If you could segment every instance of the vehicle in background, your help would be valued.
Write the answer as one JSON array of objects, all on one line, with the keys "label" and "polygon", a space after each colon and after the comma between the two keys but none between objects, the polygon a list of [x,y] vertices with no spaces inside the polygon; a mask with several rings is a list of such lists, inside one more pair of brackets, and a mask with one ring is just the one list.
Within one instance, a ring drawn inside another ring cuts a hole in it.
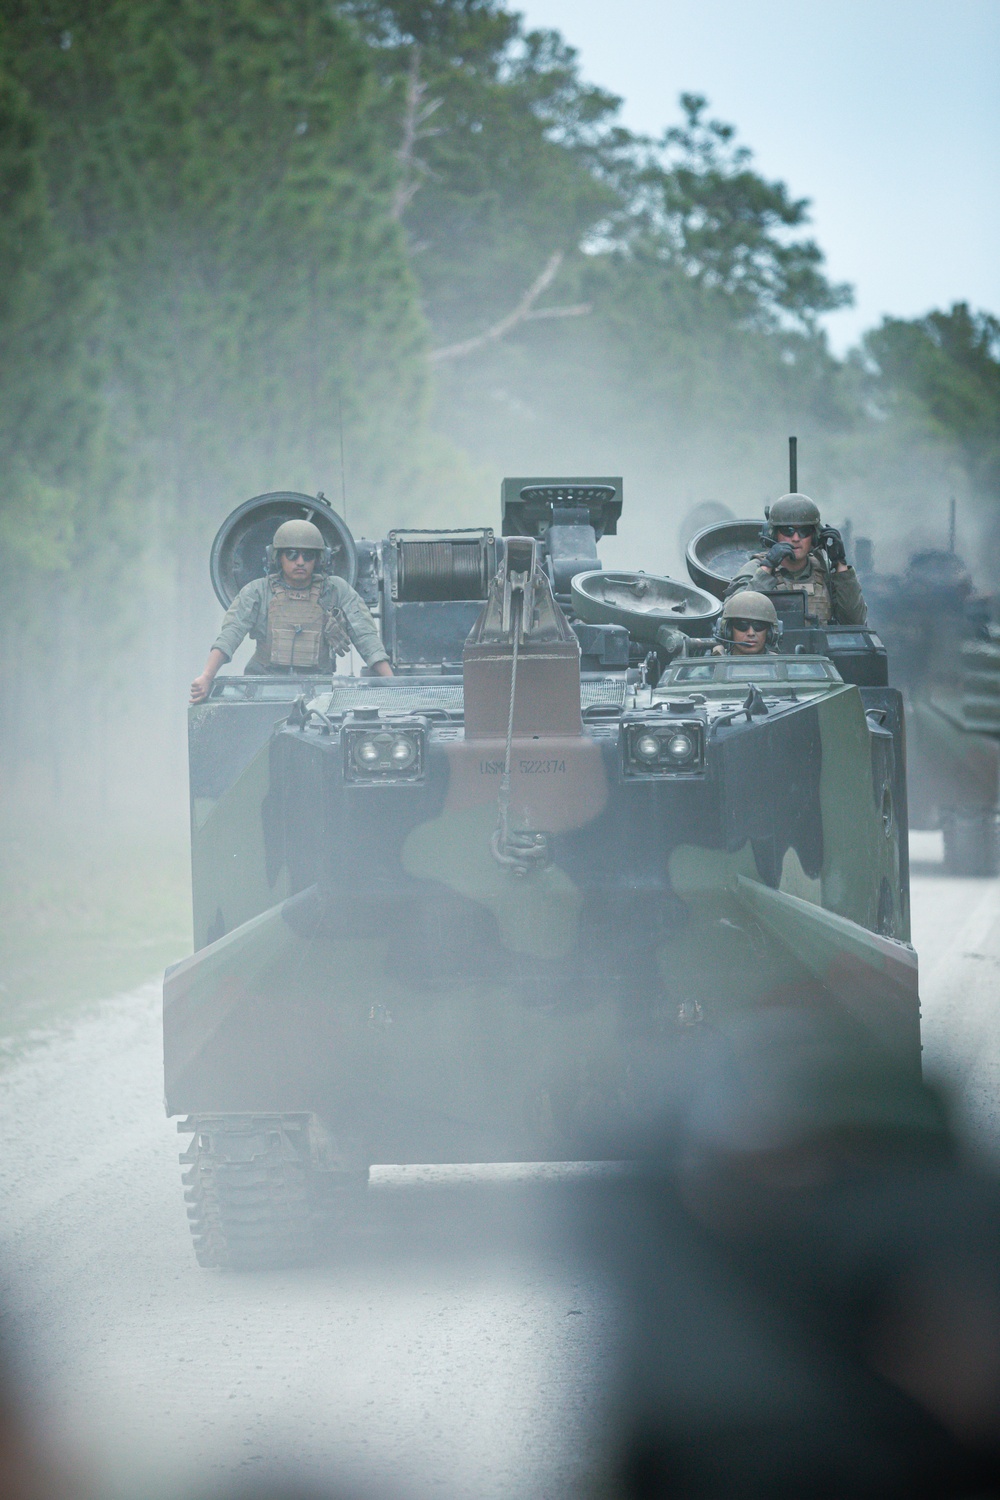
[{"label": "vehicle in background", "polygon": [[959,876],[990,876],[997,872],[997,818],[1000,801],[1000,651],[996,643],[992,598],[976,592],[969,568],[954,549],[954,517],[950,549],[924,549],[913,554],[901,576],[876,572],[872,542],[859,536],[857,546],[858,568],[868,601],[870,621],[887,646],[892,681],[903,693],[907,735],[907,775],[911,827],[943,831],[945,870]]}]

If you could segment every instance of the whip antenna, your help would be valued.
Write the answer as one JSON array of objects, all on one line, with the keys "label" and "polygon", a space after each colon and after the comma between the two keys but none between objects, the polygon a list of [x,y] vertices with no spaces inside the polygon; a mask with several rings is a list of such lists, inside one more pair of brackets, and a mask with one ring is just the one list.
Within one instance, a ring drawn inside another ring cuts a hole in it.
[{"label": "whip antenna", "polygon": [[345,453],[342,399],[338,394],[339,443],[340,447],[340,467],[342,498],[342,513],[345,524],[347,521],[346,474],[345,469]]},{"label": "whip antenna", "polygon": [[797,473],[797,436],[790,436],[788,440],[789,448],[789,488],[791,493],[798,492]]}]

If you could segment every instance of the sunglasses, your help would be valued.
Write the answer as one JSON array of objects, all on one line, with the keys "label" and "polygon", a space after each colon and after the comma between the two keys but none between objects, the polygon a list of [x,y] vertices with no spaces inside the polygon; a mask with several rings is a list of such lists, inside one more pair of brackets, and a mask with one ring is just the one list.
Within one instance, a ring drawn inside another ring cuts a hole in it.
[{"label": "sunglasses", "polygon": [[304,549],[286,548],[282,550],[281,555],[286,559],[293,562],[300,559],[306,562],[316,560],[319,552],[315,549]]},{"label": "sunglasses", "polygon": [[759,622],[741,618],[731,618],[729,622],[732,629],[742,632],[757,633],[765,633],[767,628],[766,624]]},{"label": "sunglasses", "polygon": [[775,531],[777,536],[784,539],[790,539],[794,537],[801,538],[812,538],[815,534],[815,526],[776,526]]}]

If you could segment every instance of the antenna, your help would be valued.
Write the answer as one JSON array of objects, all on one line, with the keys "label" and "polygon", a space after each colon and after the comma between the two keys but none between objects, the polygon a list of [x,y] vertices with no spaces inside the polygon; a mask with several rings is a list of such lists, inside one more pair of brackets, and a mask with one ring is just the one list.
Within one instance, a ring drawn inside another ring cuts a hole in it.
[{"label": "antenna", "polygon": [[789,448],[789,484],[790,492],[794,493],[798,491],[797,472],[797,436],[789,436],[788,442]]},{"label": "antenna", "polygon": [[954,555],[956,548],[956,501],[955,497],[951,497],[949,503],[949,552]]},{"label": "antenna", "polygon": [[342,398],[338,393],[338,408],[340,455],[340,464],[342,499],[342,513],[345,524],[347,523],[347,508],[346,485],[345,458],[344,431]]}]

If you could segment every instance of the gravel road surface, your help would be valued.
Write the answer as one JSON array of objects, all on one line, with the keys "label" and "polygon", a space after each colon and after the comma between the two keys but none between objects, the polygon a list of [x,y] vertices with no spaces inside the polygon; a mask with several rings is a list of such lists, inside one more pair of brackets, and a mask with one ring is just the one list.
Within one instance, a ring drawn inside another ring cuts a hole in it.
[{"label": "gravel road surface", "polygon": [[[90,1454],[99,1483],[121,1494],[236,1491],[287,1458],[307,1474],[336,1474],[344,1492],[475,1497],[564,1494],[595,1452],[600,1395],[612,1356],[614,1317],[610,1294],[538,1228],[536,1206],[549,1176],[565,1177],[566,1169],[385,1169],[375,1172],[364,1223],[350,1244],[311,1269],[242,1276],[202,1271],[193,1260],[181,1196],[175,1127],[162,1116],[158,983],[153,983],[6,1060],[0,1072],[0,1262],[24,1336],[24,1368],[52,1431]],[[913,936],[921,956],[925,1054],[929,1071],[948,1080],[970,1133],[1000,1153],[1000,881],[943,879],[935,835],[914,837]]]}]

